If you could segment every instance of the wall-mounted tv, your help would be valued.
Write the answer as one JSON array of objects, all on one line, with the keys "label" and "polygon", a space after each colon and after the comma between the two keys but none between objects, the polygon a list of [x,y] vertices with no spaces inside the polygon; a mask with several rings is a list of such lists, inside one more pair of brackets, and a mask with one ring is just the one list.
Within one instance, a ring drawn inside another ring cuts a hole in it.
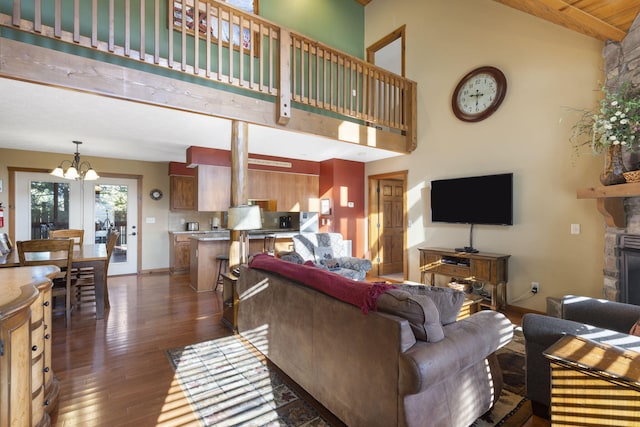
[{"label": "wall-mounted tv", "polygon": [[445,179],[431,181],[431,218],[433,222],[500,225],[513,225],[513,173]]}]

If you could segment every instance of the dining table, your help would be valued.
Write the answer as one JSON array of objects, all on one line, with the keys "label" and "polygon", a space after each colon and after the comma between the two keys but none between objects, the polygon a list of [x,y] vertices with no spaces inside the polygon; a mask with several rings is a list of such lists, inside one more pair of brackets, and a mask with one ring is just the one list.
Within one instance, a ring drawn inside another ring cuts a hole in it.
[{"label": "dining table", "polygon": [[[95,244],[75,245],[72,257],[72,264],[74,268],[86,268],[90,267],[94,269],[95,296],[96,308],[96,319],[103,319],[105,310],[110,304],[106,299],[106,282],[107,254],[106,243]],[[18,252],[16,248],[9,252],[0,256],[0,268],[7,267],[21,267]],[[27,253],[27,260],[47,261],[62,258],[54,252]]]}]

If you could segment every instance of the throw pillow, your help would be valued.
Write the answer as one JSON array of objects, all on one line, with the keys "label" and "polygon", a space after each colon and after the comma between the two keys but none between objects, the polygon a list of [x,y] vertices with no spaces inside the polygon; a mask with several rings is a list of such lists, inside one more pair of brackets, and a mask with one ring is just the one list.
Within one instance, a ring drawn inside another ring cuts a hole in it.
[{"label": "throw pillow", "polygon": [[333,251],[331,247],[315,247],[314,250],[314,254],[316,262],[318,263],[322,262],[322,260],[332,259],[334,258]]},{"label": "throw pillow", "polygon": [[414,295],[425,295],[432,299],[440,314],[440,321],[442,325],[446,325],[456,321],[462,305],[466,298],[466,296],[464,292],[449,288],[424,285],[418,285],[398,284],[398,288],[406,291]]},{"label": "throw pillow", "polygon": [[398,316],[408,320],[416,339],[429,342],[438,342],[444,338],[444,332],[440,323],[440,315],[434,303],[429,297],[422,295],[413,295],[408,292],[397,289],[387,290],[387,291],[378,298],[377,305],[378,311]]},{"label": "throw pillow", "polygon": [[640,318],[631,328],[629,334],[631,335],[640,336]]}]

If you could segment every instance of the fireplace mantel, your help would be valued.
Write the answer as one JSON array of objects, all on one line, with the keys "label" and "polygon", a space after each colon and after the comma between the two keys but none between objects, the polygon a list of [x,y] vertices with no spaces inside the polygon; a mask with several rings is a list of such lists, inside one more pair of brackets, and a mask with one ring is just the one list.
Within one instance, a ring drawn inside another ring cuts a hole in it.
[{"label": "fireplace mantel", "polygon": [[611,227],[626,228],[623,199],[629,197],[636,197],[640,196],[640,183],[628,183],[616,185],[593,187],[577,189],[577,199],[597,199],[597,209],[604,217],[606,224]]}]

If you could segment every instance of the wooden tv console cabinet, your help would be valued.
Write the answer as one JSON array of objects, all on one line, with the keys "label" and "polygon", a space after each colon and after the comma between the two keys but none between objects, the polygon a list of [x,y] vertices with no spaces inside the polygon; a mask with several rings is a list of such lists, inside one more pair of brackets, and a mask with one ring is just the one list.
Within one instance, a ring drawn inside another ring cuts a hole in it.
[{"label": "wooden tv console cabinet", "polygon": [[510,255],[477,252],[479,253],[459,252],[450,249],[436,248],[419,248],[420,254],[420,282],[426,284],[426,275],[431,274],[430,285],[435,285],[435,275],[437,274],[459,279],[470,279],[485,285],[489,285],[490,289],[482,288],[490,297],[480,304],[495,310],[506,307],[507,299],[508,261]]}]

